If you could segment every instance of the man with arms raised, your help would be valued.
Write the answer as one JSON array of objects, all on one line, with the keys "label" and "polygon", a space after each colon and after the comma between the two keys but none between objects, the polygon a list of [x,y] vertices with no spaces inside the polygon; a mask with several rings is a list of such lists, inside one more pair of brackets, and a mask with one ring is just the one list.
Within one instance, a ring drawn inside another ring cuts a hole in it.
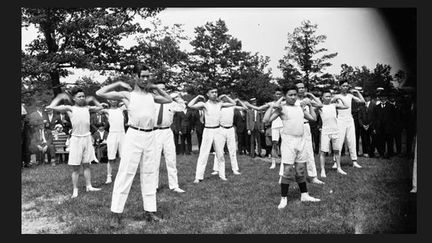
[{"label": "man with arms raised", "polygon": [[[189,102],[188,106],[193,109],[199,109],[204,111],[205,123],[202,140],[197,163],[196,172],[194,183],[198,183],[204,179],[204,174],[211,146],[213,144],[219,164],[218,166],[220,179],[226,181],[225,172],[225,163],[223,147],[221,147],[223,138],[220,129],[220,113],[222,107],[227,107],[234,106],[235,102],[230,98],[225,95],[221,95],[218,100],[218,92],[216,88],[210,88],[207,93],[208,98],[207,102],[198,101],[199,98],[204,99],[204,96],[200,95],[197,96]],[[224,102],[218,101],[224,97],[227,97],[228,102]]]},{"label": "man with arms raised", "polygon": [[302,103],[297,102],[297,86],[288,86],[284,92],[286,101],[286,105],[280,105],[283,97],[278,100],[275,104],[271,103],[264,115],[263,122],[270,122],[279,117],[281,118],[283,125],[283,130],[281,134],[282,143],[281,146],[281,165],[280,170],[281,200],[278,206],[279,209],[285,208],[287,204],[287,196],[289,187],[289,183],[297,182],[301,193],[301,202],[316,202],[321,200],[313,197],[308,194],[306,182],[306,165],[308,157],[306,150],[306,140],[303,134],[305,129],[303,123],[304,118],[311,120],[317,119],[313,109],[310,109],[311,113],[307,112],[306,106],[311,106],[310,102],[306,101],[300,102]]},{"label": "man with arms raised", "polygon": [[[72,198],[76,198],[78,195],[78,183],[79,173],[81,165],[84,167],[84,175],[86,183],[86,191],[98,191],[101,189],[92,187],[91,182],[91,178],[90,163],[95,159],[95,153],[92,142],[90,130],[90,112],[97,112],[103,109],[102,105],[93,97],[90,96],[86,98],[83,90],[79,88],[74,88],[70,93],[73,98],[74,105],[58,105],[63,100],[71,101],[68,95],[64,93],[59,94],[51,103],[50,105],[45,108],[48,110],[53,110],[59,112],[67,112],[68,115],[71,121],[72,129],[70,141],[68,164],[72,166],[73,169],[72,174],[73,191]],[[96,106],[89,106],[89,102],[94,102]]]},{"label": "man with arms raised", "polygon": [[[95,93],[99,96],[108,99],[113,99],[122,101],[127,108],[129,118],[128,121],[129,127],[126,133],[123,146],[123,152],[120,162],[119,168],[114,182],[111,205],[112,219],[111,217],[110,227],[117,227],[121,225],[121,217],[138,165],[140,168],[140,173],[141,191],[143,199],[144,214],[146,221],[162,221],[159,217],[154,214],[157,210],[156,203],[156,188],[155,183],[156,179],[155,140],[155,135],[153,131],[155,122],[154,119],[155,103],[168,103],[172,102],[171,96],[149,81],[150,75],[150,71],[141,71],[140,78],[134,80],[134,89],[126,83],[120,81],[103,87]],[[124,88],[128,91],[113,91],[117,88]]]}]

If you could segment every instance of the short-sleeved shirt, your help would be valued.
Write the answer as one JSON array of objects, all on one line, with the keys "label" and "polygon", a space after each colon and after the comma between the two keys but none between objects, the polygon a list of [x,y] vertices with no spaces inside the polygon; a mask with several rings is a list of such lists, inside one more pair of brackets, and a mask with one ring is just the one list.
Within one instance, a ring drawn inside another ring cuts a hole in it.
[{"label": "short-sleeved shirt", "polygon": [[136,91],[131,91],[130,94],[130,98],[129,102],[127,106],[128,114],[128,124],[132,126],[144,129],[153,129],[155,122],[154,114],[155,108],[155,104],[153,96],[149,93],[143,93]]},{"label": "short-sleeved shirt", "polygon": [[69,116],[72,126],[72,131],[71,135],[73,136],[82,137],[90,135],[90,115],[89,108],[86,106],[82,107],[78,106],[71,106],[71,112],[68,112]]},{"label": "short-sleeved shirt", "polygon": [[326,104],[328,105],[323,104],[323,106],[320,110],[320,114],[322,121],[322,128],[321,133],[326,135],[333,134],[337,134],[338,132],[337,119],[336,109],[336,105],[334,104]]},{"label": "short-sleeved shirt", "polygon": [[156,124],[158,119],[161,104],[155,103],[155,126],[162,127],[170,127],[173,122],[173,117],[175,112],[183,112],[186,108],[185,104],[183,104],[175,102],[173,102],[169,103],[163,104],[162,121],[160,125]]}]

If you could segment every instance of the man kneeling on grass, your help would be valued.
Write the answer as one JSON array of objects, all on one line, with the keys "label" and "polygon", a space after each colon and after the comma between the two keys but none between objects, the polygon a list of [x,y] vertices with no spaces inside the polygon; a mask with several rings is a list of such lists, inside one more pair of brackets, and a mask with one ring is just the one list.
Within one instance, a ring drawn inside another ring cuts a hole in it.
[{"label": "man kneeling on grass", "polygon": [[321,200],[310,196],[307,191],[306,178],[305,174],[307,155],[305,147],[305,140],[303,137],[304,129],[303,122],[303,118],[310,120],[316,120],[315,110],[310,107],[310,114],[304,107],[312,105],[307,101],[303,101],[298,105],[296,104],[297,96],[297,86],[290,86],[284,90],[286,101],[286,105],[281,105],[283,98],[282,96],[276,103],[270,105],[265,114],[263,120],[264,123],[270,122],[279,117],[281,118],[283,125],[283,130],[281,134],[281,157],[280,178],[279,182],[281,186],[281,200],[278,206],[279,209],[285,208],[287,204],[287,198],[289,183],[296,181],[299,186],[301,194],[301,201],[304,202],[310,201],[314,203]]}]

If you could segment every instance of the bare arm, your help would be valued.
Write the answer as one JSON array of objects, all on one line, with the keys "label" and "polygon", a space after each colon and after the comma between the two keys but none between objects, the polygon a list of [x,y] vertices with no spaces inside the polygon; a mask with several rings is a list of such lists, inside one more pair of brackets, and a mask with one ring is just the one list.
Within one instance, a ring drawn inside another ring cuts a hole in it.
[{"label": "bare arm", "polygon": [[[301,105],[304,114],[304,118],[310,121],[316,121],[316,116],[315,111],[314,111],[312,106],[309,104],[304,103],[306,102],[302,102]],[[309,106],[309,111],[311,112],[309,112],[304,108],[307,106]]]},{"label": "bare arm", "polygon": [[71,106],[67,105],[57,105],[63,100],[68,100],[70,103],[70,99],[68,95],[64,93],[59,93],[61,94],[58,94],[46,108],[48,110],[53,110],[59,112],[71,112]]},{"label": "bare arm", "polygon": [[315,107],[319,108],[323,107],[323,105],[320,99],[313,95],[312,93],[306,92],[305,95],[309,97],[310,100],[313,107]]},{"label": "bare arm", "polygon": [[171,103],[172,101],[172,99],[169,94],[164,91],[165,90],[160,89],[157,85],[153,84],[150,84],[148,85],[149,89],[153,90],[154,92],[151,93],[153,97],[155,102],[161,104]]},{"label": "bare arm", "polygon": [[268,103],[258,107],[258,106],[253,105],[246,101],[243,103],[245,104],[247,108],[256,110],[261,111],[266,110],[269,106],[269,104]]},{"label": "bare arm", "polygon": [[347,109],[349,108],[343,100],[344,99],[337,98],[335,104],[337,109]]},{"label": "bare arm", "polygon": [[88,107],[90,112],[97,112],[103,109],[104,109],[104,108],[100,102],[94,97],[92,96],[88,96],[86,99],[87,104],[90,104],[92,102],[96,105],[91,106],[89,105]]},{"label": "bare arm", "polygon": [[233,100],[236,102],[238,101],[239,102],[241,106],[235,106],[235,109],[243,110],[247,110],[248,108],[245,104],[245,103],[241,101],[241,100],[237,98],[238,99]]},{"label": "bare arm", "polygon": [[220,105],[223,105],[220,107],[229,107],[237,105],[235,104],[237,103],[228,96],[224,94],[220,96],[219,97],[220,101],[224,96],[228,101],[229,102],[224,102]]},{"label": "bare arm", "polygon": [[[352,91],[353,95],[353,100],[358,103],[365,103],[365,101],[361,93],[357,90],[354,90]],[[358,97],[357,97],[353,94],[355,93]]]},{"label": "bare arm", "polygon": [[[279,115],[280,117],[281,109],[279,108],[274,107],[274,105],[269,105],[269,106],[265,113],[262,121],[264,122],[262,123],[269,123],[276,119]],[[277,109],[274,109],[275,108]]]},{"label": "bare arm", "polygon": [[122,87],[128,90],[129,92],[133,90],[132,89],[131,86],[124,82],[120,81],[117,82],[106,86],[105,86],[96,91],[96,95],[103,98],[108,99],[118,100],[122,101],[123,99],[127,98],[126,93],[129,93],[125,91],[114,91],[112,90],[118,87]]},{"label": "bare arm", "polygon": [[185,110],[186,106],[185,101],[179,97],[178,97],[173,100],[172,105],[171,107],[172,111],[177,112],[183,112]]},{"label": "bare arm", "polygon": [[203,99],[205,98],[201,95],[198,95],[188,103],[188,107],[192,108],[193,109],[203,109],[204,107],[204,102],[198,102],[197,104],[197,102],[199,98],[203,98]]}]

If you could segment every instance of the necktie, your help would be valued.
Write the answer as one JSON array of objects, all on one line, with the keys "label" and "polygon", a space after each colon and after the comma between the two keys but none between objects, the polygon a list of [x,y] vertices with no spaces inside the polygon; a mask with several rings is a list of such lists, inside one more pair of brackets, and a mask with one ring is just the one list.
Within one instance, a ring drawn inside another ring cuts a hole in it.
[{"label": "necktie", "polygon": [[157,121],[157,125],[160,125],[162,123],[163,111],[163,104],[161,104],[160,107]]}]

